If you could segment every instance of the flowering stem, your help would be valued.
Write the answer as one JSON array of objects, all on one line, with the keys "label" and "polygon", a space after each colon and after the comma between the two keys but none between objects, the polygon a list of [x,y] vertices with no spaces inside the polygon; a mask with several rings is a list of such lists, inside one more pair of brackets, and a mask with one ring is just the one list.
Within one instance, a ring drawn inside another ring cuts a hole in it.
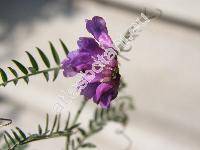
[{"label": "flowering stem", "polygon": [[76,124],[78,119],[80,115],[83,110],[83,109],[85,106],[87,102],[88,101],[84,99],[82,102],[80,107],[77,113],[76,114],[76,115],[72,123],[72,126]]},{"label": "flowering stem", "polygon": [[[76,124],[78,120],[80,115],[82,112],[87,102],[87,101],[84,97],[84,99],[81,104],[79,109],[78,110],[72,123],[71,127],[75,125]],[[66,146],[66,150],[69,150],[70,136],[69,134],[67,137]]]}]

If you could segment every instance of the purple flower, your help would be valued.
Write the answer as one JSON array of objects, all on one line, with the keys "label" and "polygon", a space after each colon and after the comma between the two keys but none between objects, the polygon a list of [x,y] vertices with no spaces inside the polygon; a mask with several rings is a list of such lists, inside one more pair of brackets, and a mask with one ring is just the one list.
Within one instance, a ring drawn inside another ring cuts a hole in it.
[{"label": "purple flower", "polygon": [[[120,80],[120,76],[118,66],[117,56],[117,52],[114,47],[111,39],[108,33],[105,20],[101,17],[95,16],[90,20],[86,20],[86,27],[89,33],[91,33],[95,38],[85,37],[80,37],[77,42],[78,46],[78,49],[69,53],[67,58],[62,62],[63,73],[65,77],[70,77],[74,76],[79,73],[84,73],[84,77],[80,82],[78,89],[80,90],[80,94],[85,96],[88,99],[93,99],[94,102],[101,105],[102,108],[109,108],[111,101],[117,97]],[[87,85],[83,88],[79,88],[83,83]]]}]

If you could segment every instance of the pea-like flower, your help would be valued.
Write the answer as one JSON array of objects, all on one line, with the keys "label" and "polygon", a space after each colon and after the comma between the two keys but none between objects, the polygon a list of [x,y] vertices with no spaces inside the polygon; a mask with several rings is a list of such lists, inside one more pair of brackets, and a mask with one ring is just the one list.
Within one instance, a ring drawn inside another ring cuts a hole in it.
[{"label": "pea-like flower", "polygon": [[78,45],[78,49],[69,53],[67,57],[62,63],[63,73],[65,77],[73,77],[79,73],[83,73],[83,78],[79,83],[77,87],[81,95],[83,95],[88,99],[93,99],[94,102],[101,105],[102,108],[109,108],[111,101],[117,98],[120,81],[120,77],[118,65],[117,55],[117,51],[114,46],[113,42],[108,34],[108,30],[107,29],[105,20],[102,17],[96,16],[90,20],[86,20],[86,27],[88,32],[92,34],[95,38],[87,37],[80,37],[77,43]]}]

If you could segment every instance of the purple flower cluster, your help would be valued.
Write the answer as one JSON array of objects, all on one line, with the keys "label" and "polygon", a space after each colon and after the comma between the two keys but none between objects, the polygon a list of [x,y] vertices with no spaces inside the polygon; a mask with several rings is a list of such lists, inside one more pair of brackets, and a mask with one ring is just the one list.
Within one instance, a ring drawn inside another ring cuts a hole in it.
[{"label": "purple flower cluster", "polygon": [[[74,76],[79,73],[83,73],[84,75],[77,88],[80,90],[80,94],[85,96],[88,99],[93,99],[94,102],[101,105],[102,108],[109,108],[111,101],[115,99],[118,94],[118,90],[120,82],[120,77],[118,65],[117,55],[114,55],[114,53],[117,54],[117,52],[113,45],[113,42],[108,34],[108,30],[107,29],[105,20],[102,17],[96,16],[90,20],[86,20],[86,27],[88,32],[92,34],[95,38],[87,37],[80,37],[77,43],[79,48],[75,51],[70,52],[67,57],[62,63],[63,73],[65,77],[70,77]],[[91,71],[92,69],[95,73],[95,77]]]}]

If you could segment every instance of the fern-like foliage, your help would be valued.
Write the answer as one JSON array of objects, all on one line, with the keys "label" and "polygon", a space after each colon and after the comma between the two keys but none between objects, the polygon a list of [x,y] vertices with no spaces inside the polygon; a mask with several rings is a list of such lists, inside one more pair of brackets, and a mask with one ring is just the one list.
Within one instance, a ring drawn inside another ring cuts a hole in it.
[{"label": "fern-like foliage", "polygon": [[[0,69],[0,73],[3,83],[0,84],[0,86],[5,86],[9,83],[12,82],[16,85],[20,79],[23,79],[28,85],[29,79],[29,77],[39,74],[43,74],[46,80],[48,81],[49,79],[49,72],[53,71],[54,73],[53,81],[55,81],[59,73],[60,67],[60,62],[61,64],[60,57],[56,49],[52,42],[49,42],[50,48],[53,58],[55,62],[55,67],[52,67],[52,66],[49,59],[45,53],[39,48],[37,47],[36,49],[38,52],[42,60],[46,67],[47,68],[43,69],[39,68],[38,62],[36,60],[30,52],[26,51],[27,56],[30,62],[31,66],[28,67],[16,60],[12,60],[12,61],[20,71],[23,75],[21,76],[17,75],[20,73],[11,67],[7,67],[13,76],[13,78],[12,79],[8,79],[8,76],[5,70],[1,68]],[[68,49],[62,40],[60,38],[60,42],[63,49],[66,55],[69,53]]]},{"label": "fern-like foliage", "polygon": [[[127,96],[120,96],[118,99],[118,103],[107,110],[103,109],[95,109],[93,118],[88,122],[88,127],[89,128],[85,129],[79,126],[81,125],[76,123],[77,119],[76,118],[71,121],[70,114],[70,112],[68,116],[63,130],[60,130],[61,119],[61,115],[55,115],[54,120],[50,126],[49,115],[47,114],[44,129],[39,123],[37,133],[28,135],[23,131],[19,128],[17,127],[9,133],[5,130],[4,135],[0,133],[0,140],[3,135],[6,144],[1,148],[0,149],[5,150],[3,149],[12,150],[24,150],[27,148],[28,144],[34,141],[36,141],[53,138],[60,137],[66,137],[67,139],[67,150],[76,150],[84,148],[88,149],[91,148],[95,148],[96,146],[95,144],[88,142],[87,143],[87,139],[93,135],[94,135],[99,132],[110,122],[114,122],[119,123],[123,125],[126,125],[128,121],[128,112],[134,108],[133,105],[133,101],[131,97]],[[79,116],[82,110],[86,103],[84,99],[80,108],[77,112],[78,116]]]},{"label": "fern-like foliage", "polygon": [[[81,148],[85,148],[87,149],[96,147],[96,145],[92,143],[86,141],[89,137],[99,132],[103,129],[106,124],[112,121],[119,123],[126,126],[128,119],[128,110],[133,109],[132,98],[128,96],[118,97],[119,100],[118,103],[107,110],[101,109],[96,109],[94,113],[94,117],[88,122],[88,128],[86,129],[80,127],[80,124],[77,124],[77,121],[86,103],[86,100],[83,101],[82,104],[77,112],[75,117],[71,123],[70,114],[68,116],[65,125],[64,129],[60,130],[61,119],[61,115],[56,115],[51,125],[50,126],[49,116],[47,113],[45,124],[45,129],[39,123],[37,133],[33,134],[28,134],[26,133],[18,127],[13,129],[9,132],[5,131],[4,134],[0,134],[0,140],[4,137],[5,143],[4,147],[0,147],[0,150],[6,150],[4,149],[13,150],[25,150],[30,142],[53,138],[60,137],[66,137],[67,141],[66,150],[77,150]],[[29,82],[29,78],[34,75],[43,74],[46,80],[49,81],[49,73],[54,71],[53,82],[57,79],[59,72],[61,68],[61,64],[60,57],[54,45],[50,42],[49,42],[51,53],[54,60],[54,66],[45,53],[39,48],[36,49],[42,60],[46,68],[40,68],[37,61],[30,52],[26,52],[27,55],[30,62],[31,66],[26,66],[16,60],[11,60],[16,66],[19,71],[11,67],[7,67],[13,76],[11,79],[9,79],[7,73],[4,69],[0,68],[0,73],[3,83],[0,83],[0,86],[5,86],[9,83],[13,83],[17,86],[18,81],[22,79],[28,84]],[[60,43],[66,55],[67,55],[69,51],[66,46],[62,40],[60,40]],[[121,80],[121,84],[119,90],[120,91],[126,87],[126,83]],[[21,76],[18,74],[22,74]]]},{"label": "fern-like foliage", "polygon": [[27,134],[18,127],[17,127],[13,130],[12,128],[10,133],[6,131],[5,131],[3,136],[6,144],[2,147],[2,150],[6,149],[11,150],[15,150],[20,148],[21,150],[26,148],[28,143],[35,141],[46,139],[54,138],[59,137],[65,137],[75,133],[74,132],[74,131],[77,127],[78,129],[79,124],[75,124],[74,126],[70,127],[69,128],[68,123],[70,120],[68,118],[65,128],[62,130],[60,130],[61,116],[62,115],[56,115],[54,118],[54,120],[51,126],[50,127],[49,120],[49,116],[47,113],[46,118],[45,126],[44,130],[41,126],[42,125],[38,125],[38,132],[34,134]]},{"label": "fern-like foliage", "polygon": [[107,123],[112,122],[121,123],[119,124],[126,125],[128,121],[128,111],[133,109],[134,107],[133,108],[132,98],[128,96],[123,96],[118,98],[121,100],[118,105],[114,106],[107,110],[97,108],[94,113],[94,117],[89,121],[88,130],[84,129],[80,127],[78,128],[80,135],[81,136],[77,136],[74,138],[70,138],[72,139],[67,142],[69,142],[68,145],[70,145],[70,150],[77,150],[81,148],[96,148],[96,145],[92,143],[86,141],[89,137],[101,131]]}]

